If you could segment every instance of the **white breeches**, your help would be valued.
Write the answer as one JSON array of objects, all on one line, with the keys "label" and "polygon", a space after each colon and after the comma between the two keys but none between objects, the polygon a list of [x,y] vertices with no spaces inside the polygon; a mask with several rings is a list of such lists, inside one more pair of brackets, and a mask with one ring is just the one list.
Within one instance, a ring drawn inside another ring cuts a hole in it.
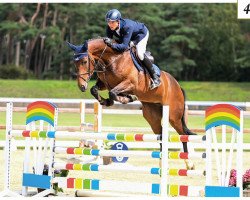
[{"label": "white breeches", "polygon": [[149,30],[146,35],[136,46],[136,48],[137,54],[140,60],[143,60],[144,58],[144,53],[146,52],[146,48],[149,36]]}]

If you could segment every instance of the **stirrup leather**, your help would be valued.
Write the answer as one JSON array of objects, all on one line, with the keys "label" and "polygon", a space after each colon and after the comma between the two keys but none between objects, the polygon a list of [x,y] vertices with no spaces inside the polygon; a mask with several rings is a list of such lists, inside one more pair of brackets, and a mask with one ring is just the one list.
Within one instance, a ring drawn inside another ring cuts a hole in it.
[{"label": "stirrup leather", "polygon": [[161,85],[161,81],[159,79],[159,84],[156,84],[152,78],[150,78],[151,83],[150,86],[150,90],[152,90]]}]

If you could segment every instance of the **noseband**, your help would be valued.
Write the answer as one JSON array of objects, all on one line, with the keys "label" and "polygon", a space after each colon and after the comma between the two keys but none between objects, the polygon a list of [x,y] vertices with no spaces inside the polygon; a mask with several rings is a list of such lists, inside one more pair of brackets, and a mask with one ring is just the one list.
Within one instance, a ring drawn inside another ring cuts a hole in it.
[{"label": "noseband", "polygon": [[[96,72],[102,73],[106,71],[106,66],[100,62],[101,59],[107,47],[107,45],[106,45],[100,56],[97,61],[93,58],[92,58],[88,52],[82,53],[74,54],[74,61],[77,61],[77,57],[78,59],[81,55],[82,57],[81,59],[85,57],[88,57],[88,67],[87,72],[83,73],[75,73],[76,76],[81,78],[84,82],[88,82],[95,71]],[[91,62],[94,67],[94,68],[91,72],[90,64]],[[88,76],[88,77],[86,80],[83,76],[87,74]],[[78,60],[80,60],[79,58]]]}]

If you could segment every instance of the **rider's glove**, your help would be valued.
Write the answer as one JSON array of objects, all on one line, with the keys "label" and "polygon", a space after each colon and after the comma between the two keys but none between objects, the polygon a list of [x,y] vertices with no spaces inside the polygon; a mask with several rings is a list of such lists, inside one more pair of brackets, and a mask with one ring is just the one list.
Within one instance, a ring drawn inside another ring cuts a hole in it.
[{"label": "rider's glove", "polygon": [[103,39],[105,44],[107,44],[107,46],[112,47],[113,43],[112,39],[108,38],[105,38]]}]

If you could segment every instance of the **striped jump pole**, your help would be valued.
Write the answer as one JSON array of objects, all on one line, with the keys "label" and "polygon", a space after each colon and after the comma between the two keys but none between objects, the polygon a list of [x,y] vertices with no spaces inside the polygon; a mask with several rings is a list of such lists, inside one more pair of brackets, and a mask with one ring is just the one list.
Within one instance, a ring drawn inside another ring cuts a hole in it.
[{"label": "striped jump pole", "polygon": [[105,156],[118,157],[118,156],[123,157],[136,157],[153,158],[157,158],[157,159],[161,158],[161,152],[157,151],[134,151],[118,150],[120,151],[112,150],[97,149],[85,148],[71,148],[59,147],[55,147],[54,152],[57,153],[66,154],[85,155],[101,156]]},{"label": "striped jump pole", "polygon": [[205,135],[201,136],[197,135],[170,135],[169,138],[169,142],[192,142],[201,143],[206,141],[206,137]]},{"label": "striped jump pole", "polygon": [[206,153],[202,152],[194,152],[190,153],[180,152],[169,152],[168,154],[168,158],[171,159],[189,159],[196,158],[205,159],[206,157]]},{"label": "striped jump pole", "polygon": [[[75,170],[82,171],[103,172],[120,172],[139,173],[155,175],[161,175],[161,168],[157,167],[143,167],[127,166],[123,166],[123,164],[113,165],[109,165],[89,164],[81,164],[67,163],[63,163],[55,162],[53,165],[55,169]],[[168,175],[175,176],[185,176],[189,177],[196,176],[205,176],[205,171],[200,170],[196,170],[176,169],[168,169]]]},{"label": "striped jump pole", "polygon": [[125,141],[132,142],[160,142],[161,140],[161,135],[151,134],[142,134],[124,133],[126,134],[120,133],[94,133],[78,132],[58,131],[33,131],[14,130],[10,131],[11,136],[20,137],[48,138],[63,139],[69,139],[73,140],[88,139],[102,140],[113,141],[122,141],[127,142]]},{"label": "striped jump pole", "polygon": [[[162,158],[162,152],[156,151],[133,151],[119,150],[119,151],[98,149],[84,148],[71,148],[59,147],[55,147],[55,153],[69,154],[82,155],[104,156],[110,156],[115,157],[119,156],[124,157],[136,157],[155,158]],[[168,152],[168,158],[171,159],[181,159],[200,158],[205,159],[206,157],[206,153],[200,152],[189,153],[179,152]]]},{"label": "striped jump pole", "polygon": [[[11,130],[10,133],[12,136],[19,137],[29,137],[40,138],[38,137],[45,138],[67,139],[72,139],[76,140],[81,139],[95,139],[113,141],[134,142],[161,142],[161,135],[154,134],[150,134],[136,133],[137,134],[129,133],[102,133],[80,132],[58,131],[39,131],[19,130]],[[171,142],[202,142],[206,141],[206,137],[204,136],[197,136],[181,135],[183,136],[175,135],[170,135],[168,141]]]},{"label": "striped jump pole", "polygon": [[82,164],[64,163],[57,163],[57,162],[53,165],[55,169],[75,170],[83,171],[102,172],[119,172],[138,173],[156,175],[160,175],[161,173],[161,169],[158,167],[144,167],[126,166],[122,166],[125,164],[112,165],[108,165],[90,164]]}]

